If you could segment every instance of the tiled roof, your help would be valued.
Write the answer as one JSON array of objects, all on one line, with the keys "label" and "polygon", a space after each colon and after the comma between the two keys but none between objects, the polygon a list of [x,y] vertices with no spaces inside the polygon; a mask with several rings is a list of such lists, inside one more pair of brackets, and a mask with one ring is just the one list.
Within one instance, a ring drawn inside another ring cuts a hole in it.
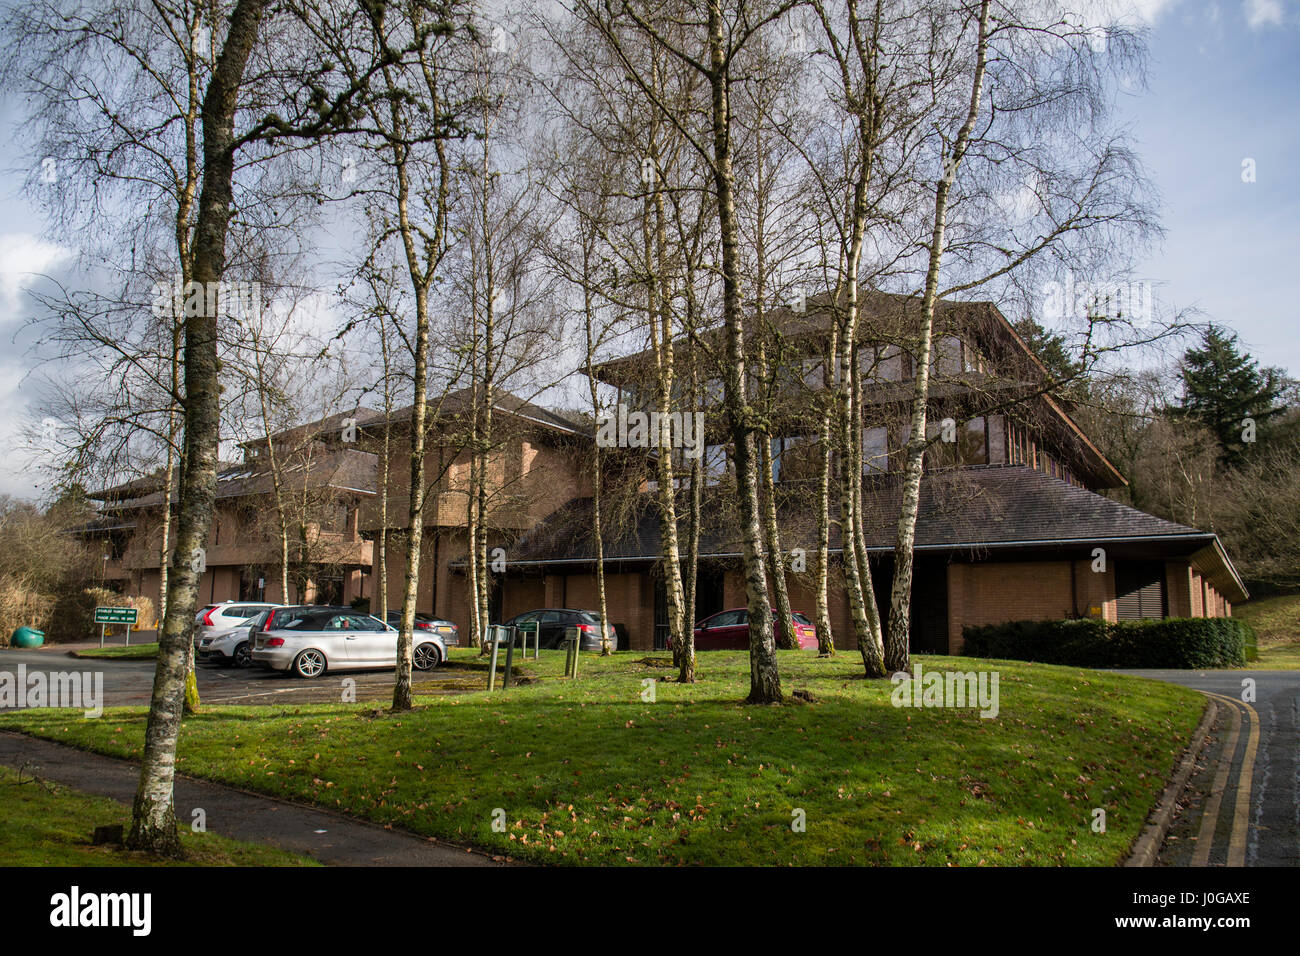
[{"label": "tiled roof", "polygon": [[[498,413],[505,413],[520,419],[533,421],[548,427],[567,432],[590,434],[592,430],[591,426],[523,399],[511,393],[499,390],[494,395],[494,410]],[[445,396],[429,398],[428,404],[430,413],[449,418],[461,415],[472,408],[472,391],[466,388],[448,392]],[[403,424],[410,421],[411,405],[392,411],[387,420],[394,424]],[[365,423],[372,426],[380,423],[377,419]]]},{"label": "tiled roof", "polygon": [[[308,456],[292,456],[282,464],[284,486],[291,491],[300,491],[304,488],[329,488],[376,494],[378,456],[353,449],[329,449]],[[256,462],[227,466],[218,472],[217,495],[218,500],[250,495],[272,494],[274,490],[273,477],[269,467]],[[114,510],[159,507],[163,501],[160,489],[154,493],[113,503]],[[173,488],[172,501],[177,499]]]},{"label": "tiled roof", "polygon": [[[1122,539],[1184,541],[1191,551],[1213,541],[1215,535],[1159,518],[1021,465],[966,468],[930,474],[923,485],[916,531],[917,548],[976,548],[1011,545],[1042,546]],[[512,563],[592,560],[594,556],[590,498],[572,500],[527,536],[515,550]],[[656,495],[643,494],[633,508],[634,518],[606,530],[605,556],[612,559],[656,558],[660,539]],[[732,496],[709,488],[704,501],[700,550],[703,555],[733,555],[741,552]],[[900,501],[900,485],[894,480],[863,488],[867,544],[871,550],[892,550]],[[811,487],[787,487],[778,508],[783,548],[815,548],[816,520]],[[831,548],[839,550],[838,506],[833,504]],[[679,510],[679,530],[684,530],[684,510]]]}]

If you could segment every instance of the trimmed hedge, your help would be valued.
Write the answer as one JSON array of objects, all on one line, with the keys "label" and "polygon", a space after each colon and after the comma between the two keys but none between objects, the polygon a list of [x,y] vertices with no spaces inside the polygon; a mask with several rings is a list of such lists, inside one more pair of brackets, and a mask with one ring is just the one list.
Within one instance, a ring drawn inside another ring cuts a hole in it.
[{"label": "trimmed hedge", "polygon": [[1023,621],[964,628],[966,656],[998,658],[1097,668],[1208,668],[1245,665],[1247,647],[1256,644],[1253,630],[1246,622],[1231,618],[1167,618],[1113,623],[1094,619]]}]

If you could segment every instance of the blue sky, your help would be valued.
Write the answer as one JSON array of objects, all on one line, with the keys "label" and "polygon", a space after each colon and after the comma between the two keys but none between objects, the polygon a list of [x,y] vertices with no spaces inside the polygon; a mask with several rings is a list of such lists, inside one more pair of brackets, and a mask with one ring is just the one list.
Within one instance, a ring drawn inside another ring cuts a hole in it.
[{"label": "blue sky", "polygon": [[[1233,327],[1264,364],[1281,366],[1300,376],[1300,337],[1297,333],[1297,224],[1300,220],[1299,162],[1300,140],[1300,3],[1185,1],[1147,5],[1154,13],[1149,37],[1150,63],[1148,89],[1121,104],[1163,200],[1164,243],[1137,269],[1140,277],[1158,284],[1160,298],[1166,306],[1200,309],[1208,319]],[[1254,159],[1255,182],[1242,182],[1242,162]]]},{"label": "blue sky", "polygon": [[[1163,307],[1199,309],[1200,318],[1232,327],[1264,364],[1281,366],[1300,376],[1300,341],[1295,290],[1298,275],[1296,225],[1300,220],[1300,163],[1300,0],[1101,0],[1100,7],[1130,7],[1149,27],[1150,65],[1147,90],[1135,91],[1121,102],[1121,116],[1131,127],[1163,201],[1161,215],[1167,238],[1136,270],[1136,278],[1154,283]],[[30,333],[20,334],[32,272],[57,272],[73,253],[43,239],[44,224],[37,210],[20,195],[19,157],[0,145],[0,412],[0,446],[21,448],[21,428],[31,415],[32,381],[24,377]],[[39,495],[39,473],[22,451],[0,456],[0,494]],[[9,97],[0,100],[0,144],[12,143],[19,104]],[[1253,159],[1255,182],[1242,182],[1242,163]]]}]

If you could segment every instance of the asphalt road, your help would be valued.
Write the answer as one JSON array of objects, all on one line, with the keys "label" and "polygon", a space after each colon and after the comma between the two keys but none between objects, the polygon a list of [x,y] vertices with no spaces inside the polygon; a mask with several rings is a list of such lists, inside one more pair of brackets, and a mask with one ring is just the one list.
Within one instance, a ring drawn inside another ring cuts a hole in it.
[{"label": "asphalt road", "polygon": [[[1190,866],[1300,866],[1300,671],[1190,671],[1148,670],[1127,672],[1176,683],[1211,695],[1218,705],[1219,714],[1158,860],[1161,865]],[[1246,681],[1254,681],[1254,700],[1246,694]]]},{"label": "asphalt road", "polygon": [[[318,679],[307,680],[257,668],[235,669],[200,662],[197,669],[200,698],[206,704],[249,705],[342,701],[345,690],[350,690],[358,701],[391,699],[394,681],[391,670],[357,671],[330,671]],[[149,705],[154,671],[154,660],[101,660],[73,658],[59,645],[35,649],[0,649],[0,671],[17,675],[20,663],[29,672],[80,672],[85,675],[103,674],[103,707]],[[484,676],[453,668],[440,668],[432,673],[414,672],[412,685],[416,694],[460,693],[483,687]],[[13,709],[0,702],[0,710]]]}]

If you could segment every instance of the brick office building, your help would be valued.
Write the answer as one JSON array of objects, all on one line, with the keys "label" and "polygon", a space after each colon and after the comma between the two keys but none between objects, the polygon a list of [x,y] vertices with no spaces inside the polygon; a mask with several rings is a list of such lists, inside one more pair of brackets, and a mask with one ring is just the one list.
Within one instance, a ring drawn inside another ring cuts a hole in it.
[{"label": "brick office building", "polygon": [[[219,466],[213,519],[204,551],[198,591],[199,604],[226,601],[345,603],[368,595],[372,545],[357,529],[361,503],[374,496],[378,457],[359,448],[346,424],[375,417],[377,413],[360,409],[273,434],[274,462],[265,438],[242,444],[243,461]],[[161,476],[151,476],[93,493],[88,497],[99,502],[100,519],[77,532],[83,537],[104,547],[107,583],[129,593],[159,599],[164,490]],[[276,483],[289,525],[289,594],[282,594],[282,552]],[[173,510],[169,542],[175,542],[177,488],[174,480],[171,495]]]},{"label": "brick office building", "polygon": [[[1222,616],[1248,594],[1217,536],[1148,515],[1099,494],[1126,482],[1075,421],[1068,402],[1048,393],[1045,370],[996,308],[989,303],[943,303],[936,325],[931,444],[917,525],[912,642],[918,652],[959,653],[964,626],[1019,619],[1095,616],[1111,620],[1158,616]],[[493,575],[492,618],[499,621],[534,608],[597,608],[590,469],[593,434],[590,426],[502,392],[494,404],[494,448],[489,457],[488,546],[504,558],[505,572]],[[407,507],[409,408],[388,416],[358,412],[354,447],[331,441],[335,420],[302,427],[322,436],[321,481],[357,496],[342,529],[357,558],[342,586],[342,599],[374,595],[379,573],[378,540],[385,540],[389,607],[400,606]],[[865,382],[862,430],[863,508],[878,604],[886,612],[912,360],[902,344],[913,330],[915,301],[877,294],[866,301],[859,368]],[[804,314],[774,312],[788,350],[781,357],[772,450],[783,549],[803,548],[807,571],[815,567],[817,438],[807,414],[827,378],[819,357],[830,314],[813,303]],[[470,459],[464,437],[469,393],[452,392],[432,407],[426,468],[430,484],[416,610],[469,626],[469,591],[465,568]],[[662,639],[667,612],[658,569],[659,528],[646,452],[618,451],[603,456],[607,467],[632,475],[641,492],[608,513],[604,545],[608,611],[633,648],[649,649]],[[746,604],[725,438],[716,407],[720,382],[704,382],[706,488],[696,618]],[[131,589],[147,591],[157,557],[135,556],[149,536],[130,524],[147,512],[133,485],[126,494],[107,498],[104,520],[121,541]],[[201,600],[245,597],[250,542],[240,521],[227,519],[214,528],[213,551],[231,559],[206,578]],[[646,353],[605,364],[597,374],[629,408],[646,409]],[[830,611],[837,647],[854,646],[848,607],[832,566]],[[254,501],[265,475],[227,471],[228,500]],[[786,576],[794,609],[812,616],[814,604],[811,576],[791,570]],[[388,434],[387,520],[381,520],[377,456]],[[837,561],[840,543],[833,524],[830,551]]]},{"label": "brick office building", "polygon": [[[1068,402],[1049,393],[1047,371],[991,303],[942,303],[936,321],[928,453],[917,527],[912,616],[914,650],[958,654],[964,626],[1020,619],[1092,616],[1113,620],[1169,616],[1224,616],[1249,595],[1217,536],[1149,515],[1099,494],[1127,483],[1070,415]],[[859,368],[865,382],[862,430],[863,510],[878,606],[886,614],[900,492],[898,478],[906,436],[913,359],[901,345],[915,330],[915,300],[878,294],[865,300]],[[804,549],[806,569],[815,567],[817,435],[806,413],[827,378],[820,357],[831,315],[813,302],[805,313],[773,312],[790,354],[785,355],[787,393],[775,402],[772,455],[783,549]],[[533,606],[596,608],[591,501],[576,497],[526,536],[513,556],[503,586],[507,613]],[[604,543],[607,594],[612,621],[624,624],[632,647],[649,649],[662,639],[667,612],[658,574],[659,529],[655,496],[646,492],[635,518],[607,531]],[[709,403],[721,395],[721,383],[713,379],[701,388],[710,444],[704,455],[714,484],[705,491],[696,618],[746,604],[727,460],[718,415]],[[602,366],[598,374],[630,408],[649,408],[647,374],[653,358],[644,352]],[[830,613],[837,646],[855,646],[848,605],[832,567]],[[786,579],[794,609],[813,616],[814,596],[810,574],[791,572]],[[838,501],[832,500],[831,554],[839,556]],[[953,440],[944,442],[945,417]]]}]

